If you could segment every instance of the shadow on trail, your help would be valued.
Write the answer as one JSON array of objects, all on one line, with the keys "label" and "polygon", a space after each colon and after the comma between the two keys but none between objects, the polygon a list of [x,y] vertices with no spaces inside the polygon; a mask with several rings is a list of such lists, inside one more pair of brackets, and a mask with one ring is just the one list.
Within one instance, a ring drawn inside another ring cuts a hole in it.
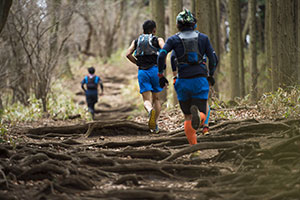
[{"label": "shadow on trail", "polygon": [[[220,123],[211,127],[211,136],[198,136],[198,145],[188,146],[183,130],[169,133],[164,132],[158,135],[150,134],[146,125],[124,120],[96,121],[88,124],[60,127],[43,127],[35,129],[28,129],[25,134],[32,142],[20,144],[14,149],[10,146],[2,145],[0,149],[0,199],[125,199],[240,199],[298,199],[300,195],[300,141],[299,120],[294,120],[275,122],[258,122],[254,120],[233,121]],[[203,155],[193,160],[189,159],[189,154],[200,149]]]}]

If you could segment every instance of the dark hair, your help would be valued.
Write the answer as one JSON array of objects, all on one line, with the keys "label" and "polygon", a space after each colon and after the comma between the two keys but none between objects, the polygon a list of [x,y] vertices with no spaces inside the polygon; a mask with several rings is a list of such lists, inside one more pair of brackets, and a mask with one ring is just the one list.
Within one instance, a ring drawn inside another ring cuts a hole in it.
[{"label": "dark hair", "polygon": [[151,20],[148,20],[144,22],[143,27],[144,34],[148,34],[152,33],[152,31],[156,28],[156,24],[155,21]]},{"label": "dark hair", "polygon": [[90,67],[89,69],[88,67],[88,71],[90,74],[94,74],[95,72],[95,68],[94,67]]},{"label": "dark hair", "polygon": [[194,27],[197,22],[197,20],[194,16],[194,23],[187,23],[177,22],[177,27],[179,31],[181,31],[185,29],[186,28],[194,28]]}]

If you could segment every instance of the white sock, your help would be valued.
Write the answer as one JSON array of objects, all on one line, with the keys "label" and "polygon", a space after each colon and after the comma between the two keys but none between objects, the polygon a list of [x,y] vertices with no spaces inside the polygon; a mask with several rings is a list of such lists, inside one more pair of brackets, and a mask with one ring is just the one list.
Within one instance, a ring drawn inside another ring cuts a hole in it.
[{"label": "white sock", "polygon": [[153,106],[152,108],[152,105],[150,101],[145,101],[144,103],[144,107],[145,107],[148,113],[152,110]]}]

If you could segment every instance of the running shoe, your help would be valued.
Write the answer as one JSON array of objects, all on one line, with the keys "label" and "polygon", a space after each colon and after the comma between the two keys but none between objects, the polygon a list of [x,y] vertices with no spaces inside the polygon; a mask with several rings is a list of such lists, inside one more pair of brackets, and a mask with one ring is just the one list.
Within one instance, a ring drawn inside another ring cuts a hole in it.
[{"label": "running shoe", "polygon": [[160,131],[158,125],[156,124],[155,132],[157,135]]},{"label": "running shoe", "polygon": [[153,108],[149,113],[149,118],[148,125],[150,130],[155,130],[156,128],[156,122],[155,115],[155,111]]},{"label": "running shoe", "polygon": [[209,128],[210,127],[205,126],[204,128],[203,126],[202,133],[205,137],[206,136],[210,135]]},{"label": "running shoe", "polygon": [[192,153],[189,158],[193,160],[194,159],[195,159],[201,155],[201,151],[199,150],[197,151]]},{"label": "running shoe", "polygon": [[191,124],[193,129],[198,130],[200,123],[200,119],[198,111],[198,108],[194,105],[192,105],[190,109],[191,115],[192,113],[192,117]]}]

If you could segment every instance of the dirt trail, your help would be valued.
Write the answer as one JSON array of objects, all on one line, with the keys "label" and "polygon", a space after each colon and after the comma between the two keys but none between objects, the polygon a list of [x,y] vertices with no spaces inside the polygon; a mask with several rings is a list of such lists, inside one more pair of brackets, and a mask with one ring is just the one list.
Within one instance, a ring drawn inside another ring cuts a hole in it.
[{"label": "dirt trail", "polygon": [[[115,66],[105,65],[100,67],[96,71],[96,75],[100,76],[103,82],[104,88],[104,95],[99,97],[98,103],[95,106],[95,120],[104,120],[121,119],[125,119],[129,116],[131,111],[135,109],[131,102],[129,102],[129,98],[125,98],[122,95],[122,89],[128,85],[129,80],[136,79],[137,71],[134,66],[125,65],[123,66]],[[79,102],[81,104],[85,104],[85,96],[81,88],[79,83],[84,78],[83,74],[87,74],[84,71],[82,74],[76,75],[70,88],[72,91],[76,91],[76,95],[75,102]]]},{"label": "dirt trail", "polygon": [[[159,134],[150,134],[146,125],[124,120],[122,113],[126,116],[128,112],[122,108],[123,104],[112,100],[115,94],[119,100],[119,89],[107,90],[106,95],[111,95],[113,106],[109,104],[98,107],[101,111],[97,116],[99,120],[85,124],[54,127],[50,126],[24,130],[25,142],[18,144],[16,148],[6,145],[0,145],[0,199],[79,199],[90,200],[94,199],[123,200],[141,199],[154,200],[227,199],[247,200],[262,199],[278,200],[285,199],[300,199],[300,120],[295,120],[272,122],[259,122],[253,119],[222,122],[211,126],[211,135],[206,137],[198,135],[198,144],[190,147],[187,143],[183,130],[172,132],[163,132]],[[104,80],[107,87],[116,88],[115,82],[126,83],[119,77],[112,77],[106,76]],[[201,156],[193,160],[189,158],[190,153],[201,149]],[[108,117],[102,120],[107,113],[112,119]],[[109,113],[117,113],[116,116]]]}]

